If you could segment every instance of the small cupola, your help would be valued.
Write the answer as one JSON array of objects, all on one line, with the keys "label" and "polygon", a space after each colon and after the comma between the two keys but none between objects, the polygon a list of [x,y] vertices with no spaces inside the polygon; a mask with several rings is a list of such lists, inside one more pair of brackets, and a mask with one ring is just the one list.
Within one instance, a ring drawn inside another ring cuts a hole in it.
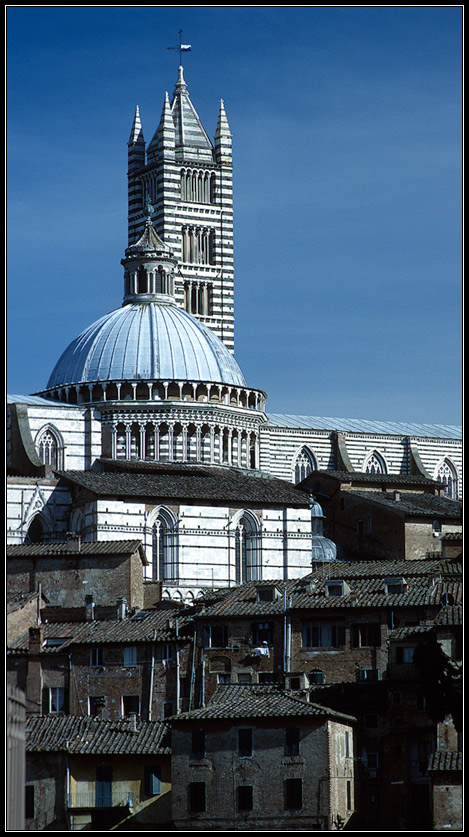
[{"label": "small cupola", "polygon": [[175,304],[174,287],[174,273],[177,261],[172,251],[157,234],[151,220],[154,213],[154,209],[148,197],[145,206],[146,221],[144,230],[138,241],[126,248],[125,258],[120,261],[124,268],[124,296],[123,305],[138,302],[157,302],[171,304]]}]

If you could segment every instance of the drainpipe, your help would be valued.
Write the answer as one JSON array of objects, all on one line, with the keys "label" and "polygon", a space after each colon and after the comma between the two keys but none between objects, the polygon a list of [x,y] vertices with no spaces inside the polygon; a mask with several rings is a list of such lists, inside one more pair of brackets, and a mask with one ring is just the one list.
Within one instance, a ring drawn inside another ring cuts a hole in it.
[{"label": "drainpipe", "polygon": [[150,675],[149,698],[148,716],[148,720],[151,721],[152,719],[152,704],[153,690],[154,676],[155,654],[155,650],[156,628],[153,633],[152,655]]},{"label": "drainpipe", "polygon": [[179,649],[179,645],[178,638],[179,640],[178,624],[179,620],[176,618],[175,622],[176,642],[176,713],[178,714],[180,711],[180,668]]},{"label": "drainpipe", "polygon": [[283,661],[284,675],[290,670],[291,660],[291,615],[287,612],[291,602],[290,596],[287,602],[286,588],[285,588],[283,599],[284,621],[284,657]]}]

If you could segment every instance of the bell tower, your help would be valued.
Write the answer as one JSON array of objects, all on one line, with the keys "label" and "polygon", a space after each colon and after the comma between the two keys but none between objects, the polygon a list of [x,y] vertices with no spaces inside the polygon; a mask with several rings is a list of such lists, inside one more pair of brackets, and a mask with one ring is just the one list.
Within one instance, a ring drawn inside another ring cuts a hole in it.
[{"label": "bell tower", "polygon": [[174,295],[177,304],[202,321],[221,338],[230,351],[234,352],[234,296],[232,139],[223,101],[220,106],[213,144],[210,140],[190,99],[181,65],[172,100],[165,94],[160,124],[146,149],[138,107],[134,120],[128,145],[128,219],[129,245],[134,244],[141,236],[146,224],[145,208],[150,202],[154,209],[152,221],[157,233],[178,259],[174,280]]}]

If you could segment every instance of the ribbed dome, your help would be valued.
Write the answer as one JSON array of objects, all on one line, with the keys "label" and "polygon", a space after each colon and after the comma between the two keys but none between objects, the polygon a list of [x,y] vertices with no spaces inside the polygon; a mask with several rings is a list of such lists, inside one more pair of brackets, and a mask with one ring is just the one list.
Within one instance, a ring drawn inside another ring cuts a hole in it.
[{"label": "ribbed dome", "polygon": [[239,386],[247,386],[241,371],[232,355],[220,339],[200,321],[176,305],[153,302],[143,302],[123,306],[98,320],[73,341],[61,356],[50,377],[47,389],[85,382],[131,380],[182,380],[224,383]]}]

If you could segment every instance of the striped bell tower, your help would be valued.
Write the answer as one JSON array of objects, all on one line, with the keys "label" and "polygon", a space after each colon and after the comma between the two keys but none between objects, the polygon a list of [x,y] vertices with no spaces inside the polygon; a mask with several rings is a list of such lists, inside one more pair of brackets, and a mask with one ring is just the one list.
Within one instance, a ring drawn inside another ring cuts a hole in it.
[{"label": "striped bell tower", "polygon": [[223,101],[221,101],[214,140],[212,144],[190,99],[181,65],[172,101],[166,92],[159,126],[146,150],[138,107],[136,112],[128,145],[128,214],[129,246],[141,236],[145,225],[145,208],[147,200],[154,207],[153,224],[158,234],[178,258],[174,287],[176,303],[201,320],[219,336],[230,351],[234,352],[234,293],[232,139]]}]

